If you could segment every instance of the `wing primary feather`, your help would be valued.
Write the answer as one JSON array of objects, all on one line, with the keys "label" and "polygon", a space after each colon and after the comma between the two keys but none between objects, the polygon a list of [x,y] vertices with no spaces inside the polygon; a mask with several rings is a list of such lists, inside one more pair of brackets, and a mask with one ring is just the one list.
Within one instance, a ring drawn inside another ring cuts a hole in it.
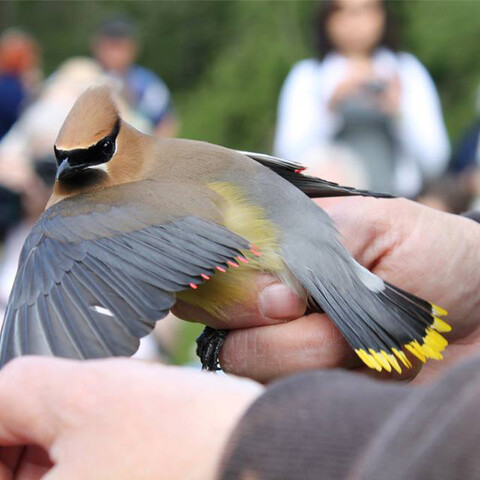
[{"label": "wing primary feather", "polygon": [[0,339],[0,367],[4,365],[11,358],[15,356],[14,347],[13,336],[15,324],[15,317],[18,310],[8,306],[2,327]]},{"label": "wing primary feather", "polygon": [[58,353],[58,348],[51,324],[51,322],[46,305],[45,300],[45,295],[41,294],[39,297],[36,304],[37,316],[38,320],[40,323],[40,327],[45,337],[46,342],[49,348],[52,355],[57,357]]},{"label": "wing primary feather", "polygon": [[51,301],[51,305],[56,314],[59,325],[61,325],[66,335],[77,354],[79,358],[88,358],[88,357],[75,329],[75,326],[70,321],[70,316],[65,306],[62,296],[57,284],[54,284],[49,295]]},{"label": "wing primary feather", "polygon": [[[88,276],[84,274],[83,270],[77,269],[76,274],[84,287],[93,295],[95,296],[102,307],[106,308],[112,312],[113,316],[111,320],[117,322],[119,326],[126,333],[137,338],[141,338],[150,332],[153,328],[155,322],[148,322],[147,319],[138,318],[137,322],[133,323],[134,317],[128,315],[128,310],[131,310],[127,303],[117,295],[117,302],[121,303],[121,307],[117,304],[109,299],[108,295],[105,293],[110,288],[99,278],[92,279],[93,272]],[[137,329],[132,330],[133,326]]]},{"label": "wing primary feather", "polygon": [[[84,261],[84,265],[98,276],[103,275],[108,283],[121,297],[123,297],[136,312],[140,316],[144,316],[150,319],[158,318],[160,308],[152,303],[152,298],[144,293],[144,288],[141,287],[145,285],[142,281],[140,286],[134,294],[118,276],[118,273],[113,269],[109,269],[99,261],[88,256]],[[165,296],[170,295],[165,292],[161,291]]]},{"label": "wing primary feather", "polygon": [[114,353],[108,341],[97,324],[95,317],[90,309],[90,305],[88,305],[81,295],[77,294],[76,287],[70,277],[74,275],[71,272],[65,276],[64,283],[65,287],[69,289],[72,302],[80,314],[84,318],[85,323],[100,345],[109,356],[114,356]]},{"label": "wing primary feather", "polygon": [[112,260],[129,272],[130,275],[134,278],[166,290],[179,291],[185,288],[180,283],[171,281],[166,284],[159,281],[160,280],[158,276],[151,273],[149,269],[145,270],[134,264],[126,258],[118,254],[107,245],[106,245],[101,242],[95,241],[95,243],[99,250],[104,252],[106,256],[101,254],[101,252],[95,252],[95,257],[102,261],[106,258],[110,258],[110,264],[113,264]]},{"label": "wing primary feather", "polygon": [[[135,233],[135,237],[133,234],[126,234],[125,236],[129,241],[146,247],[155,255],[161,255],[170,259],[176,263],[182,266],[184,273],[191,275],[197,275],[198,269],[204,270],[210,265],[199,254],[199,249],[196,251],[192,248],[188,250],[184,248],[183,250],[173,243],[157,237],[153,237],[156,242],[149,242],[148,236]],[[188,261],[185,261],[186,253],[193,253],[188,257]]]},{"label": "wing primary feather", "polygon": [[[226,239],[230,239],[231,244],[227,245],[236,250],[250,248],[250,244],[248,241],[231,230],[221,225],[191,216],[182,218],[182,223],[190,224],[193,228],[193,231],[201,233],[205,232],[207,238],[212,240],[219,244],[227,246],[226,243]],[[176,222],[171,222],[175,225],[176,225]]]},{"label": "wing primary feather", "polygon": [[161,235],[167,238],[171,241],[188,241],[188,251],[195,255],[202,256],[208,261],[215,264],[224,263],[225,259],[235,257],[240,251],[236,249],[229,248],[212,241],[208,237],[195,233],[183,230],[178,227],[169,226],[168,232],[164,229],[162,233],[162,227],[157,227],[156,233]]},{"label": "wing primary feather", "polygon": [[[51,281],[59,281],[60,277],[57,272],[59,265],[59,255],[54,255],[53,251],[55,250],[53,243],[50,239],[46,238],[44,243],[45,247],[45,260],[42,265],[46,268],[45,275]],[[73,260],[69,261],[70,266],[73,265]],[[57,269],[54,268],[56,265]],[[47,293],[46,291],[42,293]]]},{"label": "wing primary feather", "polygon": [[151,231],[143,231],[138,233],[139,237],[149,245],[158,245],[158,248],[165,248],[172,252],[172,256],[174,255],[185,256],[186,253],[191,254],[192,263],[203,270],[207,269],[211,270],[211,264],[217,262],[218,264],[218,257],[207,250],[201,248],[199,244],[193,245],[191,241],[188,241],[183,238],[177,237],[173,235],[167,236],[164,232],[157,228],[154,235]]},{"label": "wing primary feather", "polygon": [[21,339],[20,337],[21,345],[21,351],[23,355],[30,353],[29,336],[29,325],[28,310],[28,306],[25,305],[23,308],[22,316],[20,324],[22,325],[21,332]]},{"label": "wing primary feather", "polygon": [[[133,249],[129,248],[133,254],[132,261],[129,263],[134,263],[144,271],[150,273],[157,281],[153,284],[160,288],[171,289],[176,288],[172,285],[177,284],[182,290],[190,282],[191,275],[184,272],[177,268],[177,264],[168,261],[168,259],[163,256],[156,259],[156,264],[154,259],[146,257],[139,251],[134,251]],[[125,248],[124,244],[120,240],[110,238],[108,242],[113,248],[117,247],[120,252]],[[125,255],[130,252],[126,251]]]},{"label": "wing primary feather", "polygon": [[[194,262],[189,262],[185,261],[185,254],[183,255],[184,259],[178,256],[172,256],[171,251],[170,252],[166,249],[161,250],[153,247],[138,239],[132,238],[132,236],[125,235],[125,242],[133,248],[135,244],[138,248],[134,249],[136,255],[142,256],[145,260],[156,263],[162,263],[165,268],[173,269],[173,271],[177,271],[177,270],[186,275],[192,276],[197,276],[198,274],[199,267],[195,268]],[[147,252],[151,254],[151,257],[146,256]],[[146,249],[146,253],[142,251]]]}]

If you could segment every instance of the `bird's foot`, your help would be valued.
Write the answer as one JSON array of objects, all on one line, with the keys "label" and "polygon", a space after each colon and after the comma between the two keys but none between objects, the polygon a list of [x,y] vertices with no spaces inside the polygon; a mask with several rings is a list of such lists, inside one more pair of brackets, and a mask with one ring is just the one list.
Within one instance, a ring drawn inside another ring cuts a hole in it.
[{"label": "bird's foot", "polygon": [[202,333],[196,340],[197,346],[196,352],[201,361],[203,370],[213,371],[217,371],[221,369],[219,361],[219,354],[221,349],[228,334],[228,330],[218,330],[207,326]]}]

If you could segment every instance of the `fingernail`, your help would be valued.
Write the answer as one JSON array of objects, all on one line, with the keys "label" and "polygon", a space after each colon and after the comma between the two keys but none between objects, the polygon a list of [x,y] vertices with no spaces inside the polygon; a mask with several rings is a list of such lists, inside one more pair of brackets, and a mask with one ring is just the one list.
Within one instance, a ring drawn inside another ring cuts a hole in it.
[{"label": "fingernail", "polygon": [[291,319],[302,315],[305,310],[305,302],[300,298],[286,286],[281,284],[274,284],[276,285],[267,286],[261,293],[259,299],[259,311],[266,317],[276,319]]}]

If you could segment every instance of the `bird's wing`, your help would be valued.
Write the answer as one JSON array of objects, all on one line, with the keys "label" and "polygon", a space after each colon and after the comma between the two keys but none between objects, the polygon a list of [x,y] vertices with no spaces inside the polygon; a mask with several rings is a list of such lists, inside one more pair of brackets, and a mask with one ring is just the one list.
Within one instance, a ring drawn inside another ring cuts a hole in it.
[{"label": "bird's wing", "polygon": [[[21,255],[19,268],[7,308],[0,338],[0,367],[12,358],[27,354],[50,355],[81,359],[133,354],[138,349],[139,339],[151,331],[156,321],[166,315],[175,302],[175,292],[196,287],[212,274],[218,265],[228,269],[228,264],[250,247],[248,242],[216,222],[196,214],[194,205],[187,206],[180,187],[158,186],[154,196],[151,188],[145,185],[133,192],[131,186],[109,193],[86,196],[85,201],[65,200],[47,210],[28,236]],[[200,198],[190,191],[190,198],[204,207],[211,200],[206,196]],[[109,194],[112,203],[104,203]],[[215,211],[213,203],[207,210]],[[187,216],[187,209],[195,213]]]},{"label": "bird's wing", "polygon": [[239,151],[238,153],[245,155],[269,168],[287,180],[294,185],[308,196],[312,198],[343,196],[369,196],[381,198],[393,198],[393,196],[388,194],[372,192],[339,185],[316,177],[305,175],[302,172],[307,168],[298,163],[285,160],[264,154]]}]

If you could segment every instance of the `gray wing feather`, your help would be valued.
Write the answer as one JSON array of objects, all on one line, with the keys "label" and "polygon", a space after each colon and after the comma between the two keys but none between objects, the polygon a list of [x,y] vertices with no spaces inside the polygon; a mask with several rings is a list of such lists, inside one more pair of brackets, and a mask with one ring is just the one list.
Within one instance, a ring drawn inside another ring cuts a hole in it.
[{"label": "gray wing feather", "polygon": [[[81,359],[133,354],[138,349],[139,339],[149,333],[157,320],[164,317],[175,302],[175,293],[203,282],[202,274],[213,275],[217,265],[228,266],[227,262],[251,247],[246,240],[214,222],[194,217],[185,217],[159,225],[148,225],[127,215],[122,218],[117,208],[112,216],[96,213],[63,218],[59,215],[42,217],[26,240],[21,256],[20,265],[8,305],[0,337],[0,367],[14,357],[27,354],[50,355]],[[123,222],[115,224],[121,217]]]}]

